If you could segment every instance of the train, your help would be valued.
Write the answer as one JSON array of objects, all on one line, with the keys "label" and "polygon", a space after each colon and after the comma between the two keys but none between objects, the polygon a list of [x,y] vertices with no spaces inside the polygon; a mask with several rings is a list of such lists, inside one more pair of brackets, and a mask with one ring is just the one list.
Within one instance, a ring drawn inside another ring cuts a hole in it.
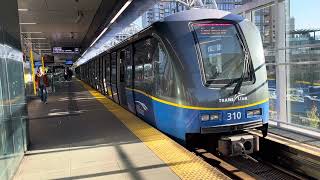
[{"label": "train", "polygon": [[242,130],[259,129],[265,137],[268,131],[269,99],[266,67],[265,63],[263,47],[259,31],[255,25],[241,16],[225,11],[213,9],[192,9],[171,15],[160,21],[154,23],[110,49],[93,58],[75,69],[78,78],[96,89],[121,106],[161,131],[180,141],[185,142],[194,135],[218,134],[236,134]]}]

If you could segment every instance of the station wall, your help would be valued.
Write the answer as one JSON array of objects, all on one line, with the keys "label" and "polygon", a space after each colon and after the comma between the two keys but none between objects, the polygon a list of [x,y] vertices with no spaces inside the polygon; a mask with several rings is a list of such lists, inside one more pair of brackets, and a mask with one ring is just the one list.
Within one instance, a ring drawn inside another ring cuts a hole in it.
[{"label": "station wall", "polygon": [[1,0],[0,3],[0,179],[2,180],[11,179],[18,167],[26,149],[26,123],[27,115],[25,95],[23,73],[23,55],[21,51],[18,9],[17,1],[9,0]]}]

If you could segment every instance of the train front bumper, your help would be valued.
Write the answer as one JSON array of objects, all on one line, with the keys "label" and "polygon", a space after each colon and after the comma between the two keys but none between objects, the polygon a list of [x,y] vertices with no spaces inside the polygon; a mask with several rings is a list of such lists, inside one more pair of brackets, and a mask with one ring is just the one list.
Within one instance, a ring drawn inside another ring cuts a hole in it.
[{"label": "train front bumper", "polygon": [[228,132],[232,132],[236,131],[252,129],[261,127],[263,126],[263,122],[262,119],[258,119],[258,120],[250,122],[246,122],[237,124],[230,124],[220,125],[209,127],[201,127],[201,134],[218,133]]}]

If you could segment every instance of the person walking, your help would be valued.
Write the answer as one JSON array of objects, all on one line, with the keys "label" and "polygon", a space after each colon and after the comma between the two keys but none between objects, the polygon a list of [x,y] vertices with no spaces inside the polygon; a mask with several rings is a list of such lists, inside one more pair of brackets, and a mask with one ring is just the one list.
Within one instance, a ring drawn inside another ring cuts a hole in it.
[{"label": "person walking", "polygon": [[47,104],[47,93],[48,95],[47,91],[47,87],[49,87],[49,84],[48,79],[46,74],[41,67],[37,70],[37,73],[35,78],[36,86],[38,90],[40,98],[43,103]]},{"label": "person walking", "polygon": [[67,66],[64,70],[64,77],[65,81],[68,81],[68,68]]},{"label": "person walking", "polygon": [[72,79],[73,73],[71,69],[69,68],[67,68],[68,74],[67,72],[68,76],[68,80],[71,81]]}]

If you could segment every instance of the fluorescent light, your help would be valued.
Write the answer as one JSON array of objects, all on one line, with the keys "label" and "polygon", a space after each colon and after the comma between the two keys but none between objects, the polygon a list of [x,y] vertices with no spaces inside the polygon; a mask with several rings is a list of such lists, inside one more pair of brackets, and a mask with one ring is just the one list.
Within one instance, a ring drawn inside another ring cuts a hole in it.
[{"label": "fluorescent light", "polygon": [[51,51],[51,49],[33,49],[36,50],[47,51]]},{"label": "fluorescent light", "polygon": [[98,39],[100,39],[101,36],[106,32],[109,27],[109,24],[100,34],[92,43],[90,46],[91,47],[95,44]]},{"label": "fluorescent light", "polygon": [[82,55],[81,57],[89,50],[87,49]]},{"label": "fluorescent light", "polygon": [[29,11],[29,9],[18,9],[18,11]]},{"label": "fluorescent light", "polygon": [[26,39],[48,39],[46,38],[23,38]]},{"label": "fluorescent light", "polygon": [[115,16],[110,22],[110,24],[111,24],[116,21],[116,20],[122,13],[131,3],[133,0],[128,0],[125,4]]},{"label": "fluorescent light", "polygon": [[44,32],[22,32],[20,33],[31,34],[39,34]]},{"label": "fluorescent light", "polygon": [[108,30],[112,23],[114,23],[116,20],[123,12],[131,3],[134,0],[128,0],[125,4],[114,17],[110,22],[108,25],[100,34],[91,44],[90,47],[92,47],[100,38],[104,33]]},{"label": "fluorescent light", "polygon": [[20,23],[18,24],[25,25],[34,25],[38,23]]},{"label": "fluorescent light", "polygon": [[44,43],[34,42],[36,43],[29,43],[31,44],[35,44],[37,45],[40,44],[38,45],[43,44],[51,44],[49,43]]}]

